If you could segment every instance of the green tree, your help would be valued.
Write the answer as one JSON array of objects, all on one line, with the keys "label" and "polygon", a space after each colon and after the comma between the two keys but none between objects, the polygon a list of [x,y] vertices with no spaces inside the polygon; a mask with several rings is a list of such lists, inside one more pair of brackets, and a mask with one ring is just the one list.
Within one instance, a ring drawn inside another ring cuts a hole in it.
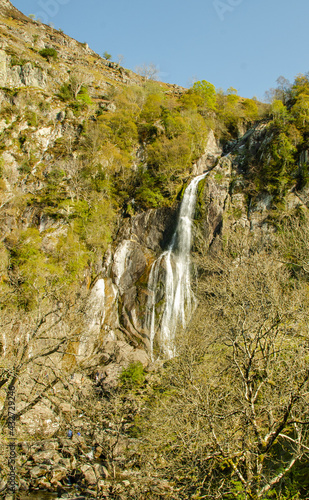
[{"label": "green tree", "polygon": [[276,120],[279,122],[283,122],[284,123],[288,117],[288,111],[286,107],[281,100],[276,99],[272,102],[271,107],[271,111],[274,118]]},{"label": "green tree", "polygon": [[214,85],[209,82],[205,81],[207,80],[203,80],[201,81],[195,82],[192,88],[191,89],[192,93],[196,94],[202,98],[203,99],[203,103],[206,108],[211,110],[215,110],[216,108],[216,91]]},{"label": "green tree", "polygon": [[306,129],[309,123],[309,95],[305,93],[302,93],[298,95],[295,103],[291,109],[292,116],[295,118],[296,124],[299,128],[303,130]]},{"label": "green tree", "polygon": [[257,105],[255,101],[251,99],[245,99],[242,103],[243,113],[245,118],[252,121],[257,120],[259,115]]},{"label": "green tree", "polygon": [[107,60],[111,60],[111,56],[112,58],[111,54],[110,54],[106,51],[104,51],[103,56],[104,59]]}]

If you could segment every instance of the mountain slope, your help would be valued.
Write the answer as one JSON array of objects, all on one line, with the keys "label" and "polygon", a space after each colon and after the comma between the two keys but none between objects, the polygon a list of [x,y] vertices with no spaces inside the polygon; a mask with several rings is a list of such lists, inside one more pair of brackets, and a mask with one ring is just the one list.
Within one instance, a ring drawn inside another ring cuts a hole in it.
[{"label": "mountain slope", "polygon": [[12,5],[12,3],[8,0],[1,0],[0,5],[0,13],[7,18],[11,17],[11,18],[19,20],[29,21],[29,18],[28,18]]}]

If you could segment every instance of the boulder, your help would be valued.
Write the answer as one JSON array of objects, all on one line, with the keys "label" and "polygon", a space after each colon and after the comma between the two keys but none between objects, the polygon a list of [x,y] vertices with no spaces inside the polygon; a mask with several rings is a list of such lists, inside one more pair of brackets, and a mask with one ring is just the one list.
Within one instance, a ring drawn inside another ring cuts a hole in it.
[{"label": "boulder", "polygon": [[49,408],[42,403],[38,403],[35,407],[30,410],[25,414],[20,417],[19,432],[21,436],[24,434],[27,436],[37,437],[40,439],[47,439],[51,437],[58,431],[59,427],[59,417]]},{"label": "boulder", "polygon": [[49,450],[51,451],[43,451],[33,454],[32,458],[35,464],[40,465],[44,464],[49,465],[53,465],[58,464],[61,458],[61,456],[53,450]]},{"label": "boulder", "polygon": [[51,482],[52,484],[56,484],[62,481],[67,476],[68,472],[66,468],[62,467],[58,467],[54,469],[53,470],[51,476]]},{"label": "boulder", "polygon": [[150,359],[145,350],[141,349],[136,349],[129,355],[128,359],[129,363],[138,363],[138,362],[142,364],[145,369],[149,364],[150,362]]},{"label": "boulder", "polygon": [[31,62],[28,62],[22,66],[18,65],[6,69],[6,73],[5,84],[8,86],[15,87],[28,86],[46,88],[46,73],[39,68],[32,66]]},{"label": "boulder", "polygon": [[52,489],[51,483],[50,483],[46,477],[43,477],[38,480],[36,484],[41,489],[45,489],[49,490]]},{"label": "boulder", "polygon": [[92,467],[88,465],[83,465],[81,468],[85,481],[88,484],[93,485],[97,483],[97,480],[96,475]]},{"label": "boulder", "polygon": [[40,477],[45,476],[46,473],[48,469],[48,467],[40,466],[35,466],[31,468],[30,473],[32,479],[36,479]]}]

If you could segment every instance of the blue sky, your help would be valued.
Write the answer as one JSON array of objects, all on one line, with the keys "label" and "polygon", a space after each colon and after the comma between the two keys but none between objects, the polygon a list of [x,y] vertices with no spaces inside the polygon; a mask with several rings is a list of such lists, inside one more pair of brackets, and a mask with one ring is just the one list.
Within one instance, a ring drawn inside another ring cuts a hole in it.
[{"label": "blue sky", "polygon": [[297,74],[309,72],[309,31],[308,27],[309,11],[309,0],[157,0],[153,2],[146,0],[12,0],[13,4],[25,14],[35,14],[81,42],[87,42],[91,48],[101,55],[107,50],[115,61],[120,53],[123,57],[122,65],[133,70],[139,65],[153,63],[158,67],[160,80],[188,87],[195,81],[204,79],[225,90],[230,86],[235,87],[241,96],[263,99],[265,91],[276,85],[276,80],[281,74],[292,81]]}]

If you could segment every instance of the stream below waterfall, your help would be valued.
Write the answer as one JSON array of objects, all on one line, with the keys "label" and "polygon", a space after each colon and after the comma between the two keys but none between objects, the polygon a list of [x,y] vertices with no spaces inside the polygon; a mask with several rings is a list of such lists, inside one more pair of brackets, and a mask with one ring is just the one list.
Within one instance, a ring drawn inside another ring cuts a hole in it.
[{"label": "stream below waterfall", "polygon": [[[169,359],[175,355],[175,335],[178,327],[184,328],[195,307],[196,301],[191,288],[191,260],[192,228],[195,211],[198,187],[199,182],[207,176],[207,172],[194,178],[185,190],[180,209],[177,225],[170,244],[167,250],[161,254],[151,267],[148,283],[148,299],[145,320],[146,327],[150,334],[150,348],[152,360],[154,357],[154,341],[157,334],[159,335],[160,348]],[[158,315],[157,306],[160,287],[160,270],[165,267],[164,294],[164,311]]]}]

